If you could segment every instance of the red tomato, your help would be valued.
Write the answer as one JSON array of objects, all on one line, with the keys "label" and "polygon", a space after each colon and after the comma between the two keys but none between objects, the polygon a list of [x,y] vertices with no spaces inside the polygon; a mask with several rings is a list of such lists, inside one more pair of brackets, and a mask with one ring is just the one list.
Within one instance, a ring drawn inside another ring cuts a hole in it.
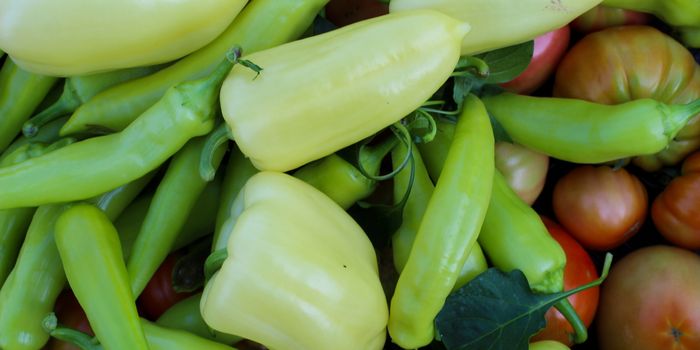
[{"label": "red tomato", "polygon": [[645,24],[651,22],[652,16],[648,14],[640,12],[599,5],[586,12],[571,22],[570,25],[573,30],[583,33],[589,33],[611,27],[624,25]]},{"label": "red tomato", "polygon": [[641,350],[700,349],[700,273],[700,258],[697,254],[681,248],[661,245],[637,249],[614,263],[609,275],[601,286],[601,297],[596,321],[597,337],[601,350]]},{"label": "red tomato", "polygon": [[700,151],[690,154],[682,163],[682,173],[684,174],[695,173],[700,172]]},{"label": "red tomato", "polygon": [[542,35],[538,37],[534,40],[534,49],[531,61],[525,70],[517,77],[509,82],[501,84],[502,87],[509,91],[522,94],[530,94],[537,90],[554,72],[557,66],[567,50],[570,38],[570,30],[568,25],[561,28]]},{"label": "red tomato", "polygon": [[511,187],[523,201],[529,204],[533,204],[541,192],[544,186],[547,174],[549,163],[549,157],[541,153],[529,149],[523,146],[506,142],[498,141],[495,145],[495,166],[504,176]]},{"label": "red tomato", "polygon": [[[557,223],[546,217],[541,217],[551,236],[561,245],[565,253],[567,261],[564,272],[564,290],[570,290],[593,281],[599,277],[595,266],[591,258],[584,248]],[[573,343],[574,329],[566,319],[557,309],[553,307],[547,311],[545,316],[547,324],[545,328],[532,338],[531,341],[544,340],[555,340],[571,347]],[[599,297],[599,287],[593,287],[568,297],[569,301],[574,308],[586,327],[590,326],[594,318],[597,309]]]},{"label": "red tomato", "polygon": [[139,309],[144,317],[154,321],[164,312],[174,304],[194,294],[190,292],[179,293],[174,290],[172,277],[173,269],[180,256],[179,254],[170,254],[157,270],[139,297],[138,302]]},{"label": "red tomato", "polygon": [[[56,316],[60,325],[78,330],[82,332],[95,336],[94,335],[86,315],[72,291],[65,289],[59,296],[56,302],[55,311]],[[54,338],[51,338],[44,349],[49,350],[79,350],[80,348],[70,343],[64,342]]]},{"label": "red tomato", "polygon": [[383,15],[388,13],[388,5],[382,3],[377,0],[330,0],[326,6],[325,9],[326,18],[335,25],[340,27],[366,19]]},{"label": "red tomato", "polygon": [[557,219],[585,248],[597,250],[608,250],[619,246],[639,231],[646,217],[648,201],[646,189],[638,178],[622,168],[615,170],[608,166],[602,166],[582,165],[561,177],[555,184],[552,199],[552,206]]}]

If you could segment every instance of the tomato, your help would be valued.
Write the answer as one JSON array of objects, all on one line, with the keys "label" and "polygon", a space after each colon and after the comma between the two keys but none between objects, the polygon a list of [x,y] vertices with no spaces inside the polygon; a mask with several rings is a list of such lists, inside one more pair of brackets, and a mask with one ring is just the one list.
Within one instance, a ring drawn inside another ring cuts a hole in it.
[{"label": "tomato", "polygon": [[[557,223],[546,217],[542,217],[543,222],[552,236],[561,246],[565,252],[567,261],[564,272],[564,290],[569,290],[593,281],[599,277],[595,265],[587,252],[580,244]],[[545,315],[547,326],[530,340],[554,340],[569,346],[573,346],[573,337],[575,333],[572,326],[559,311],[552,307]],[[590,326],[596,313],[599,297],[599,287],[592,287],[567,298],[585,325]]]},{"label": "tomato", "polygon": [[[666,103],[675,104],[689,103],[700,98],[700,67],[688,49],[668,35],[650,26],[635,25],[612,27],[586,35],[567,51],[556,71],[553,94],[560,97],[575,98],[608,104],[618,104],[641,98],[652,98]],[[636,166],[648,171],[656,171],[665,166],[678,164],[690,153],[700,147],[700,118],[696,115],[680,132],[667,148],[659,153],[635,157],[632,161]]]},{"label": "tomato", "polygon": [[335,25],[340,27],[359,21],[370,18],[379,16],[388,13],[388,4],[381,3],[377,0],[330,0],[326,6],[325,9],[326,18]]},{"label": "tomato", "polygon": [[[82,332],[95,336],[90,326],[87,316],[74,295],[71,290],[67,289],[61,293],[57,299],[54,311],[60,325],[78,330]],[[51,338],[44,349],[49,350],[79,350],[80,348],[70,343],[64,342],[54,338]]]},{"label": "tomato", "polygon": [[173,280],[172,275],[174,267],[180,257],[176,252],[168,256],[155,273],[139,297],[137,302],[142,315],[150,320],[155,320],[170,307],[176,303],[194,294],[193,292],[177,292],[173,287]]},{"label": "tomato", "polygon": [[522,94],[530,94],[534,92],[548,80],[553,74],[557,66],[564,55],[568,47],[570,38],[570,30],[568,25],[535,38],[533,56],[527,68],[516,78],[506,83],[501,84],[502,87],[509,91]]},{"label": "tomato", "polygon": [[700,349],[700,268],[700,258],[697,254],[681,248],[659,245],[637,249],[614,263],[609,275],[601,286],[601,298],[596,322],[598,339],[601,350],[639,350]]},{"label": "tomato", "polygon": [[651,218],[658,231],[670,242],[677,246],[689,249],[700,249],[700,152],[695,152],[684,160],[682,167],[682,175],[673,179],[653,201],[651,211]]},{"label": "tomato", "polygon": [[559,222],[587,249],[600,250],[607,250],[617,247],[639,231],[646,217],[648,201],[646,189],[638,178],[621,167],[616,170],[608,166],[580,165],[557,180],[554,186],[552,197],[552,207]]},{"label": "tomato", "polygon": [[531,205],[537,198],[542,191],[546,179],[549,163],[549,158],[548,156],[520,145],[507,142],[500,141],[495,143],[495,166],[504,176],[511,187],[523,201]]},{"label": "tomato", "polygon": [[571,349],[567,346],[559,342],[555,341],[543,340],[544,341],[540,341],[534,342],[529,344],[529,350],[567,350]]},{"label": "tomato", "polygon": [[572,30],[583,33],[588,33],[615,26],[627,25],[644,24],[650,23],[653,17],[648,14],[640,12],[598,5],[575,19],[570,24]]}]

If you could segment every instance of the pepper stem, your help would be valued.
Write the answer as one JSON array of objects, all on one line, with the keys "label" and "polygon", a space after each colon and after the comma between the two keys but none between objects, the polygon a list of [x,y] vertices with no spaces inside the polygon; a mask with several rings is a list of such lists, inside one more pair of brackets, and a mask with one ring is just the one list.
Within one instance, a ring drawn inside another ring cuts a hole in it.
[{"label": "pepper stem", "polygon": [[700,99],[686,104],[674,105],[665,105],[669,109],[664,122],[664,132],[669,140],[673,139],[686,125],[690,119],[694,118],[696,115],[700,114]]},{"label": "pepper stem", "polygon": [[557,310],[561,313],[572,326],[574,330],[574,335],[573,340],[575,344],[580,344],[586,341],[588,336],[587,328],[576,311],[571,304],[567,298],[561,300],[554,305]]},{"label": "pepper stem", "polygon": [[24,136],[30,138],[35,136],[38,132],[40,128],[48,123],[74,111],[80,106],[80,101],[75,91],[70,84],[70,79],[67,79],[64,85],[63,91],[59,99],[48,107],[25,122],[22,127],[22,132]]},{"label": "pepper stem", "polygon": [[226,259],[227,259],[228,255],[226,248],[222,248],[215,251],[210,254],[207,258],[204,264],[204,269],[205,281],[208,281],[221,267]]},{"label": "pepper stem", "polygon": [[222,158],[216,155],[223,150],[223,146],[227,144],[228,140],[232,138],[226,123],[222,123],[221,125],[211,132],[205,141],[200,158],[199,171],[201,178],[207,182],[213,180]]},{"label": "pepper stem", "polygon": [[474,75],[480,78],[485,78],[489,76],[490,70],[488,64],[483,60],[473,56],[461,56],[456,66],[454,71],[451,75],[452,77],[459,76],[464,76],[465,74],[469,74]]},{"label": "pepper stem", "polygon": [[[412,143],[410,133],[406,127],[398,121],[390,128],[394,136],[383,143],[383,144],[376,147],[376,153],[370,157],[374,158],[372,162],[369,162],[370,165],[369,170],[365,163],[367,161],[366,156],[363,155],[366,145],[361,145],[358,151],[358,156],[357,167],[361,174],[371,180],[376,181],[382,181],[392,178],[402,170],[408,163],[412,149],[411,148]],[[396,144],[398,138],[409,147],[409,154],[399,167],[384,175],[377,175],[383,158],[391,151]]]},{"label": "pepper stem", "polygon": [[103,348],[95,338],[83,332],[71,328],[58,326],[58,320],[54,313],[51,313],[43,320],[42,325],[45,330],[52,337],[74,345],[83,350],[103,350]]}]

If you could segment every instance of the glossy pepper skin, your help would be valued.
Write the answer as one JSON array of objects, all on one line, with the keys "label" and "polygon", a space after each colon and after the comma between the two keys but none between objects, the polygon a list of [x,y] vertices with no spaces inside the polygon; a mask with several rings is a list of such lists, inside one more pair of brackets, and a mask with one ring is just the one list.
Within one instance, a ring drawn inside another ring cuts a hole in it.
[{"label": "glossy pepper skin", "polygon": [[429,344],[434,338],[434,319],[452,289],[463,266],[476,240],[485,216],[491,194],[492,179],[494,170],[494,138],[487,112],[480,100],[475,95],[469,95],[465,100],[441,174],[426,208],[405,267],[400,275],[390,304],[389,333],[393,342],[406,349],[413,349]]},{"label": "glossy pepper skin", "polygon": [[30,73],[17,66],[13,60],[8,58],[4,62],[0,74],[0,153],[13,141],[20,131],[24,122],[28,119],[56,82],[57,78]]},{"label": "glossy pepper skin", "polygon": [[234,63],[226,58],[212,74],[205,78],[176,85],[160,100],[138,118],[130,127],[119,133],[85,139],[39,158],[32,159],[10,167],[0,168],[0,209],[79,200],[94,196],[134,180],[158,167],[181,148],[189,139],[209,133],[214,125],[214,115],[219,85]]},{"label": "glossy pepper skin", "polygon": [[668,24],[677,27],[700,27],[700,3],[694,0],[603,0],[602,4],[606,6],[620,8],[653,14],[661,19]]},{"label": "glossy pepper skin", "polygon": [[[42,205],[36,210],[22,246],[16,263],[7,280],[0,290],[0,330],[0,349],[39,349],[48,341],[48,334],[42,327],[42,320],[53,310],[55,301],[65,285],[66,279],[54,238],[55,223],[59,215],[67,208],[68,204]],[[100,207],[110,220],[114,220],[143,189],[150,179],[149,175],[91,199],[89,202]]]},{"label": "glossy pepper skin", "polygon": [[[191,140],[179,151],[173,156],[166,171],[157,188],[135,241],[132,246],[131,253],[127,261],[128,278],[133,296],[139,296],[161,264],[166,258],[174,244],[197,200],[206,187],[207,183],[199,174],[199,163],[206,138],[200,137]],[[217,164],[221,161],[224,154],[224,148],[220,148],[215,151],[214,160]]]},{"label": "glossy pepper skin", "polygon": [[[581,99],[604,104],[618,104],[641,98],[652,98],[665,103],[676,104],[689,103],[700,98],[700,68],[690,51],[670,36],[650,26],[623,26],[603,30],[586,36],[576,43],[565,56],[557,69],[553,91],[554,96]],[[671,141],[667,147],[652,154],[634,157],[631,163],[648,171],[656,171],[663,167],[677,164],[693,150],[700,148],[700,117],[694,116]]]},{"label": "glossy pepper skin", "polygon": [[[192,52],[207,44],[219,35],[236,16],[246,3],[246,0],[207,0],[203,1],[133,0],[92,2],[79,0],[69,0],[58,2],[42,0],[28,0],[20,2],[9,0],[2,0],[0,4],[0,47],[24,69],[40,74],[54,76],[82,75],[124,68],[157,64],[175,60]],[[98,26],[100,30],[84,30]],[[62,21],[56,20],[57,15]]]},{"label": "glossy pepper skin", "polygon": [[128,275],[122,254],[118,233],[107,216],[97,207],[87,204],[75,204],[63,212],[58,218],[55,225],[55,241],[69,285],[83,308],[94,332],[104,349],[149,349],[128,282]]},{"label": "glossy pepper skin", "polygon": [[235,45],[240,45],[246,54],[278,45],[296,39],[309,27],[316,15],[329,0],[252,0],[242,11],[224,32],[209,44],[166,68],[152,75],[113,87],[97,95],[90,101],[76,110],[62,130],[62,135],[84,132],[97,125],[100,129],[116,131],[124,129],[163,95],[169,87],[183,81],[200,78],[212,71],[229,48]]},{"label": "glossy pepper skin", "polygon": [[[392,234],[392,248],[394,265],[400,274],[403,270],[407,261],[417,233],[429,201],[434,191],[434,185],[428,174],[420,154],[414,144],[411,154],[413,158],[415,170],[414,177],[409,196],[403,210],[401,226]],[[472,246],[468,257],[463,265],[452,290],[456,290],[488,268],[483,252],[479,245],[477,241]],[[395,203],[400,201],[404,195],[410,180],[410,168],[408,165],[393,178],[394,188],[394,199]],[[407,155],[407,147],[403,144],[399,144],[392,151],[392,164],[397,168],[404,160]]]},{"label": "glossy pepper skin", "polygon": [[402,118],[425,102],[451,74],[459,58],[459,45],[470,26],[435,11],[421,10],[382,16],[359,22],[322,34],[254,53],[245,57],[264,68],[258,77],[247,70],[233,69],[222,86],[220,98],[223,115],[239,148],[259,170],[287,171],[323,157],[372,135]]},{"label": "glossy pepper skin", "polygon": [[505,0],[391,0],[390,5],[390,13],[395,13],[422,8],[428,8],[438,10],[459,20],[469,23],[472,29],[468,36],[464,37],[461,47],[461,55],[471,55],[526,42],[546,33],[562,27],[580,15],[601,3],[602,0],[521,0],[517,1]]},{"label": "glossy pepper skin", "polygon": [[197,293],[173,305],[167,310],[156,320],[156,324],[165,327],[173,329],[179,329],[190,332],[204,338],[224,344],[233,344],[241,339],[240,337],[219,332],[212,330],[203,320],[200,310],[200,304],[202,293]]},{"label": "glossy pepper skin", "polygon": [[227,250],[228,256],[221,267],[206,284],[200,306],[205,323],[216,330],[250,339],[273,349],[369,349],[381,349],[385,341],[388,310],[384,293],[379,279],[376,254],[367,236],[346,212],[324,194],[302,181],[284,173],[262,171],[250,178],[237,198],[235,206],[241,209],[228,241]]},{"label": "glossy pepper skin", "polygon": [[536,97],[503,93],[498,95],[484,97],[483,100],[490,114],[500,123],[511,138],[515,142],[558,159],[576,163],[601,163],[633,156],[653,154],[666,148],[671,141],[693,116],[700,112],[700,99],[685,105],[668,105],[649,98],[641,99],[615,105],[607,105],[569,98]]}]

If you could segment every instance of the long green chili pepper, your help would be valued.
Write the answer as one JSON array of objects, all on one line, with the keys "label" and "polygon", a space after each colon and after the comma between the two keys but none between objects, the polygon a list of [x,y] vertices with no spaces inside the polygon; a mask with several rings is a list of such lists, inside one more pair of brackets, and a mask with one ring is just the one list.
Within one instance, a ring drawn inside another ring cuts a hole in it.
[{"label": "long green chili pepper", "polygon": [[5,60],[0,73],[0,152],[4,150],[15,138],[20,132],[22,125],[31,115],[53,86],[59,79],[55,77],[51,77],[30,73],[21,69],[9,58]]},{"label": "long green chili pepper", "polygon": [[[127,263],[127,267],[132,294],[137,297],[143,290],[155,272],[168,255],[188,216],[207,183],[199,174],[199,161],[206,138],[200,137],[189,141],[171,160],[168,168],[156,191],[138,235],[134,243]],[[214,158],[215,163],[220,162],[225,152],[225,147],[219,147]]]},{"label": "long green chili pepper", "polygon": [[433,139],[429,142],[416,144],[421,156],[430,177],[435,183],[438,179],[447,155],[447,151],[454,135],[455,123],[444,119],[445,118],[436,118],[436,133]]},{"label": "long green chili pepper", "polygon": [[158,65],[154,66],[138,67],[111,71],[83,76],[73,76],[65,79],[62,93],[58,99],[54,103],[31,118],[23,124],[22,129],[23,134],[28,137],[32,137],[37,133],[39,128],[50,122],[63,116],[74,112],[78,107],[86,102],[100,92],[108,88],[130,80],[145,76],[161,69],[164,65]]},{"label": "long green chili pepper", "polygon": [[157,319],[156,324],[173,329],[181,329],[192,333],[204,338],[224,344],[232,344],[241,339],[240,337],[216,331],[210,328],[203,320],[200,309],[200,301],[203,293],[197,293],[173,305],[167,310]]},{"label": "long green chili pepper", "polygon": [[[143,330],[149,350],[234,350],[236,349],[186,331],[165,327],[141,318],[140,325]],[[74,345],[83,350],[102,350],[106,348],[96,339],[87,334],[74,329],[62,327],[57,324],[57,320],[53,320],[49,316],[45,323],[45,327],[51,336]]]},{"label": "long green chili pepper", "polygon": [[399,278],[391,303],[388,329],[393,341],[403,348],[411,349],[426,345],[431,342],[434,336],[433,321],[453,287],[473,245],[476,241],[489,202],[494,166],[494,139],[488,115],[481,101],[473,95],[469,95],[464,103],[441,175],[430,199],[405,266]]},{"label": "long green chili pepper", "polygon": [[[401,227],[392,235],[393,260],[399,274],[403,271],[428,203],[434,191],[434,186],[425,167],[420,153],[413,151],[412,155],[414,162],[414,177],[409,196],[403,210]],[[475,242],[470,251],[467,259],[462,267],[452,290],[456,290],[488,268],[484,254],[479,244]],[[394,201],[399,201],[408,185],[410,176],[410,169],[403,169],[393,178],[394,184]],[[392,150],[392,161],[395,167],[399,166],[407,155],[407,147],[401,143]]]},{"label": "long green chili pepper", "polygon": [[232,45],[240,45],[247,54],[281,44],[295,39],[301,35],[312,22],[316,15],[329,0],[251,0],[227,29],[215,40],[203,48],[178,61],[171,66],[149,76],[118,85],[99,94],[78,109],[63,128],[60,134],[65,135],[87,131],[93,126],[116,131],[122,130],[128,125],[141,113],[158,100],[169,87],[183,81],[198,78],[213,70],[220,58]]},{"label": "long green chili pepper", "polygon": [[[70,204],[40,205],[33,217],[15,264],[6,282],[0,290],[0,349],[35,350],[40,348],[48,341],[48,335],[41,327],[42,319],[53,310],[55,301],[64,287],[66,279],[54,239],[54,228],[56,219]],[[90,200],[90,202],[98,204],[111,220],[115,219],[128,204],[147,184],[147,179],[141,178]]]},{"label": "long green chili pepper", "polygon": [[673,26],[684,27],[700,27],[700,2],[693,0],[603,0],[601,5],[654,14],[668,24]]},{"label": "long green chili pepper", "polygon": [[67,117],[63,118],[60,118],[45,125],[34,137],[30,138],[23,136],[21,136],[9,145],[0,155],[0,162],[1,162],[16,149],[24,146],[30,143],[52,143],[60,139],[59,132],[60,129],[67,119]]},{"label": "long green chili pepper", "polygon": [[[376,187],[377,181],[366,176],[354,165],[335,153],[305,165],[293,173],[294,176],[310,184],[327,195],[335,202],[345,209],[349,208],[358,201],[372,194]],[[385,157],[397,143],[397,139],[392,137],[374,146],[364,147],[365,151],[360,152],[360,157],[359,161],[366,172],[372,176],[378,176],[382,161]]]},{"label": "long green chili pepper", "polygon": [[240,55],[240,50],[234,50],[231,58],[225,59],[211,75],[203,79],[180,84],[170,89],[163,98],[145,112],[126,129],[119,133],[90,138],[60,149],[45,156],[0,169],[0,209],[79,200],[94,196],[134,180],[158,167],[175,153],[191,138],[203,135],[212,130],[219,89],[223,80]]},{"label": "long green chili pepper", "polygon": [[216,217],[215,229],[212,246],[212,252],[226,247],[226,240],[220,239],[225,222],[229,219],[234,201],[241,189],[248,179],[258,171],[252,164],[250,160],[244,156],[240,150],[234,145],[228,153],[228,158],[226,168],[223,175],[223,181],[220,201]]},{"label": "long green chili pepper", "polygon": [[562,160],[577,163],[600,163],[628,157],[656,153],[663,150],[692,117],[700,113],[700,99],[686,105],[669,105],[650,99],[640,99],[616,105],[606,105],[575,99],[525,96],[509,93],[503,93],[495,96],[484,97],[483,101],[491,115],[502,125],[506,132],[515,142]]},{"label": "long green chili pepper", "polygon": [[98,208],[89,204],[80,203],[72,206],[63,212],[58,218],[55,225],[55,241],[69,285],[83,309],[94,332],[104,349],[149,349],[141,324],[136,305],[129,286],[127,270],[123,259],[118,233],[107,216]]}]

